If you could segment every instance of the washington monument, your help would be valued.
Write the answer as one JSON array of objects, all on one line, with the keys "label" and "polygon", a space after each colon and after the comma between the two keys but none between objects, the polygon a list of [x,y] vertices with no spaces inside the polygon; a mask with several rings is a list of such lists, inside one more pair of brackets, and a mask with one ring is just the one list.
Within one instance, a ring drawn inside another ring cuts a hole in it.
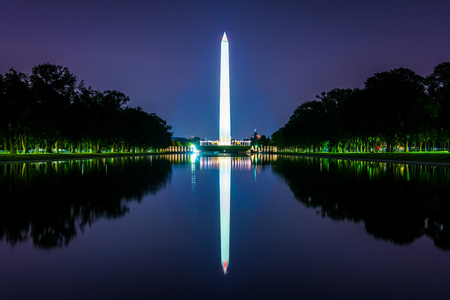
[{"label": "washington monument", "polygon": [[221,42],[221,54],[220,77],[220,105],[219,128],[219,145],[231,145],[230,105],[230,95],[229,72],[229,47],[227,37],[225,32]]},{"label": "washington monument", "polygon": [[251,146],[251,140],[243,140],[231,139],[231,128],[230,105],[230,85],[229,62],[229,45],[226,33],[224,33],[221,42],[220,76],[220,95],[219,128],[219,140],[200,140],[200,146]]}]

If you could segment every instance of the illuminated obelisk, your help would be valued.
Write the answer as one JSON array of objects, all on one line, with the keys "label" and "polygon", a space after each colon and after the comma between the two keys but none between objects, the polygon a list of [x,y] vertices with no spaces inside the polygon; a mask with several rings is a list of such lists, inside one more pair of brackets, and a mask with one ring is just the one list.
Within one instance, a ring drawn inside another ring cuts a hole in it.
[{"label": "illuminated obelisk", "polygon": [[231,136],[230,113],[230,101],[229,66],[229,47],[227,37],[225,32],[221,42],[221,55],[220,78],[220,105],[219,128],[219,145],[231,145]]},{"label": "illuminated obelisk", "polygon": [[229,263],[230,230],[230,199],[231,177],[231,157],[218,157],[219,163],[219,179],[220,201],[220,221],[221,243],[221,260],[224,273],[226,274]]}]

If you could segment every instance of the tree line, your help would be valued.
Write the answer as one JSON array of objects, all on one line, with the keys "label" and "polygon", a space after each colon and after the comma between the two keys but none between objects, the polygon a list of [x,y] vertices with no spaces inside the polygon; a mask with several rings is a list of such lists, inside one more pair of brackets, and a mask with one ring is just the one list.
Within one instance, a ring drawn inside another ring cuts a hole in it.
[{"label": "tree line", "polygon": [[433,73],[425,77],[420,76],[410,69],[400,68],[375,74],[366,80],[363,88],[345,89],[334,89],[328,92],[321,93],[316,100],[308,101],[297,107],[287,123],[272,135],[272,140],[277,146],[287,148],[296,148],[301,151],[313,152],[327,150],[331,152],[353,151],[362,152],[395,151],[424,151],[438,149],[449,149],[450,141],[450,62],[444,62],[435,67]]},{"label": "tree line", "polygon": [[0,76],[0,149],[10,153],[22,152],[27,153],[31,151],[49,153],[63,149],[72,153],[79,152],[93,152],[97,153],[105,151],[118,152],[127,152],[146,151],[152,148],[163,148],[172,144],[171,126],[155,114],[144,112],[141,107],[134,108],[128,107],[129,97],[121,92],[114,90],[98,91],[86,86],[84,81],[78,82],[78,78],[65,67],[48,63],[33,66],[31,76],[13,69]]}]

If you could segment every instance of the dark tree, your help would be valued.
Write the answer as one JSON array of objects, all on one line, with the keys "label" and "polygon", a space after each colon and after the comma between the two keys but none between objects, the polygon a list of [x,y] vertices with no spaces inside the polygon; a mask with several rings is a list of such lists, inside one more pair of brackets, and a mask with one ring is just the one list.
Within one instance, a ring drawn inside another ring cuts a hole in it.
[{"label": "dark tree", "polygon": [[[44,63],[37,66],[33,67],[30,79],[33,92],[37,100],[37,112],[39,117],[36,121],[36,129],[44,140],[46,144],[46,153],[52,152],[52,146],[56,143],[68,126],[66,115],[69,107],[76,95],[75,91],[76,87],[77,78],[65,67],[48,63]],[[55,145],[56,150],[58,151],[58,145]]]},{"label": "dark tree", "polygon": [[[424,140],[435,140],[437,136],[435,120],[437,115],[437,108],[436,101],[426,94],[424,80],[425,79],[408,69],[401,68],[377,74],[367,79],[364,89],[334,89],[327,93],[323,92],[317,100],[305,102],[298,107],[285,125],[272,135],[273,142],[280,147],[293,147],[298,148],[302,151],[321,151],[327,144],[329,151],[377,151],[387,145],[387,151],[392,151],[399,145],[403,145],[406,152],[410,143],[417,141],[421,144]],[[445,84],[437,82],[436,94],[441,93],[440,87]],[[445,67],[439,69],[444,73]],[[442,115],[449,116],[448,112]],[[442,124],[446,123],[442,118]],[[441,99],[440,103],[446,102]]]},{"label": "dark tree", "polygon": [[438,117],[435,125],[440,135],[441,139],[445,141],[449,146],[450,151],[450,62],[444,62],[435,67],[433,73],[426,78],[426,82],[428,87],[428,93],[432,101],[435,106],[435,110],[438,111]]},{"label": "dark tree", "polygon": [[270,142],[270,138],[264,135],[261,135],[260,139],[258,141],[258,145],[261,146],[268,146]]},{"label": "dark tree", "polygon": [[369,122],[379,129],[379,135],[383,137],[387,144],[387,151],[392,151],[396,142],[403,142],[405,146],[405,151],[408,151],[408,142],[411,136],[418,134],[422,124],[423,114],[429,112],[425,111],[426,105],[426,100],[424,80],[421,76],[409,69],[399,68],[387,72],[377,73],[366,80],[364,96],[370,108],[371,114],[367,116],[367,122]]},{"label": "dark tree", "polygon": [[19,146],[26,152],[28,151],[28,143],[35,115],[35,102],[30,92],[28,75],[24,74],[13,69],[9,69],[11,70],[3,77],[1,85],[2,93],[0,100],[1,102],[2,110],[0,124],[0,130],[5,140],[4,145],[9,144],[9,149],[11,153],[15,153]]},{"label": "dark tree", "polygon": [[128,150],[139,151],[150,148],[164,148],[171,145],[172,139],[171,127],[163,120],[155,114],[146,113],[140,108],[130,108],[126,106],[130,99],[124,93],[114,90],[108,90],[101,92],[85,86],[83,80],[77,85],[77,78],[65,67],[46,63],[33,67],[31,77],[12,69],[4,75],[0,75],[0,136],[4,149],[14,153],[20,147],[27,153],[29,143],[34,142],[36,152],[45,144],[45,152],[52,152],[53,147],[68,149],[72,152],[86,150],[96,152],[102,152],[108,149],[112,152]]},{"label": "dark tree", "polygon": [[120,133],[122,132],[123,125],[121,121],[121,113],[126,107],[126,103],[130,101],[129,97],[121,92],[113,90],[108,90],[98,94],[98,100],[96,109],[98,124],[98,137],[94,148],[96,153],[101,151],[101,144],[104,143],[111,145],[111,151],[114,152],[118,146]]},{"label": "dark tree", "polygon": [[124,133],[127,132],[123,137],[124,142],[136,148],[166,148],[172,144],[172,133],[170,132],[171,128],[166,122],[153,113],[146,113],[139,107],[135,108],[127,108],[124,112]]}]

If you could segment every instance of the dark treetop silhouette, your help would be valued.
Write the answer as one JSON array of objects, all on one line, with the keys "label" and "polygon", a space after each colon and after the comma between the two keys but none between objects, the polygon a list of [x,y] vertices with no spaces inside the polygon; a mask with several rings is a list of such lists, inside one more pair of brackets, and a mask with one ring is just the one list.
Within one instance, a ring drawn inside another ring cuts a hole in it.
[{"label": "dark treetop silhouette", "polygon": [[140,107],[134,108],[125,105],[130,101],[129,97],[118,91],[108,90],[101,92],[85,86],[82,80],[79,84],[76,77],[66,67],[45,63],[34,67],[30,76],[12,69],[3,76],[0,75],[0,143],[5,151],[12,153],[21,150],[26,153],[33,147],[36,153],[41,147],[48,153],[62,149],[66,149],[72,152],[90,151],[98,153],[107,149],[112,152],[121,151],[132,152],[146,150],[150,148],[161,148],[169,146],[172,141],[171,127],[163,120],[153,113],[144,112]]},{"label": "dark treetop silhouette", "polygon": [[393,151],[401,146],[407,152],[411,146],[417,150],[430,149],[437,145],[441,148],[449,148],[450,141],[450,62],[445,62],[436,66],[433,73],[425,78],[408,69],[401,68],[375,74],[366,80],[364,89],[334,89],[317,96],[318,100],[308,101],[297,107],[287,124],[274,133],[272,137],[275,144],[281,147],[296,147],[306,151],[321,151],[327,147],[329,151],[338,152],[345,150],[375,152],[386,147],[386,151]]}]

